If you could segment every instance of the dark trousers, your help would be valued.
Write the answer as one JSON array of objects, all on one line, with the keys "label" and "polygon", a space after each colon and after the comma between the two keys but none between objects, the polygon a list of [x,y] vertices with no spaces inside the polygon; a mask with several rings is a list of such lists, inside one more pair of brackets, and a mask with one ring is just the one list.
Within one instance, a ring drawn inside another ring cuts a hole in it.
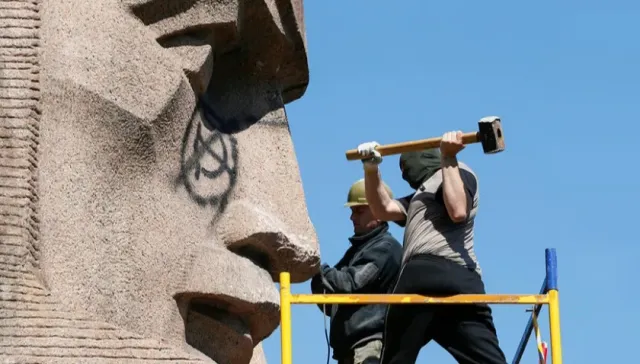
[{"label": "dark trousers", "polygon": [[[470,364],[506,364],[506,358],[500,348],[490,308],[487,304],[462,305],[404,304],[402,305],[389,305],[386,317],[381,364],[412,364],[416,362],[420,349],[433,339],[453,356],[459,363]],[[418,294],[432,296],[446,296],[456,294],[485,294],[484,285],[480,275],[473,271],[440,257],[425,255],[417,255],[407,262],[400,273],[393,292],[399,294]]]}]

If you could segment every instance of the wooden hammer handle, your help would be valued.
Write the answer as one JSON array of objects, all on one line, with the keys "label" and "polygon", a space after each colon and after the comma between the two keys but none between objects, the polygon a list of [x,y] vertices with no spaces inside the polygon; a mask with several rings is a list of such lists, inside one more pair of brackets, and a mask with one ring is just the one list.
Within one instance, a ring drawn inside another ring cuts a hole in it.
[{"label": "wooden hammer handle", "polygon": [[[400,154],[405,152],[418,151],[433,148],[439,148],[442,138],[443,137],[436,137],[425,139],[391,144],[381,145],[375,149],[383,156],[388,155]],[[480,142],[478,132],[471,132],[463,134],[462,139],[463,145]],[[361,160],[363,157],[358,153],[357,149],[351,149],[346,152],[346,157],[348,161],[357,160]]]}]

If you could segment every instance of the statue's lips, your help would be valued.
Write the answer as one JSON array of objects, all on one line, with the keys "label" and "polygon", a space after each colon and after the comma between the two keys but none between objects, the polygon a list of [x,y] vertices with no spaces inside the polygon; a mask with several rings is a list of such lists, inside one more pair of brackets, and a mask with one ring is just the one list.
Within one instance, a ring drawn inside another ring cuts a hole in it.
[{"label": "statue's lips", "polygon": [[[232,363],[248,363],[254,346],[274,331],[279,323],[279,299],[278,292],[268,272],[248,259],[230,251],[222,246],[212,244],[200,246],[194,253],[183,288],[174,295],[176,299],[189,302],[187,316],[185,317],[187,341],[197,349],[219,362],[226,362],[228,358],[221,360],[215,356],[231,354],[225,348],[233,342],[235,355],[248,354],[248,358],[233,360]],[[189,336],[189,331],[197,332],[192,341]]]},{"label": "statue's lips", "polygon": [[213,306],[217,302],[204,299],[198,299],[191,302],[185,320],[185,336],[189,345],[218,363],[246,364],[250,362],[255,344],[250,333],[250,329],[243,318]]}]

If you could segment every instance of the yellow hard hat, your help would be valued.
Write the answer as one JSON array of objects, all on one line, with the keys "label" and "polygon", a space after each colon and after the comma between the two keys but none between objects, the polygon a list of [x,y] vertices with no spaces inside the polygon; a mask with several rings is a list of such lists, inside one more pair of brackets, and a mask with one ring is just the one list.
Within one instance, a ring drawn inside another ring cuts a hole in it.
[{"label": "yellow hard hat", "polygon": [[[364,205],[369,205],[366,199],[365,190],[365,186],[364,179],[361,179],[352,184],[348,194],[347,203],[345,203],[345,207],[357,206]],[[391,198],[393,198],[392,192],[388,186],[383,182],[382,182],[385,189]]]}]

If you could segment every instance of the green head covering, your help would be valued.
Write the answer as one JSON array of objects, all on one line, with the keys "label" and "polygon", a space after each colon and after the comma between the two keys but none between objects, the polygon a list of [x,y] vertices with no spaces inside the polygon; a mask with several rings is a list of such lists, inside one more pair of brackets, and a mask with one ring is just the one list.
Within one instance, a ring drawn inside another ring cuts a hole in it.
[{"label": "green head covering", "polygon": [[424,151],[402,153],[400,157],[400,164],[402,171],[402,177],[413,189],[417,190],[421,185],[425,181],[438,171],[441,168],[440,155],[439,149],[435,148],[423,150]]}]

